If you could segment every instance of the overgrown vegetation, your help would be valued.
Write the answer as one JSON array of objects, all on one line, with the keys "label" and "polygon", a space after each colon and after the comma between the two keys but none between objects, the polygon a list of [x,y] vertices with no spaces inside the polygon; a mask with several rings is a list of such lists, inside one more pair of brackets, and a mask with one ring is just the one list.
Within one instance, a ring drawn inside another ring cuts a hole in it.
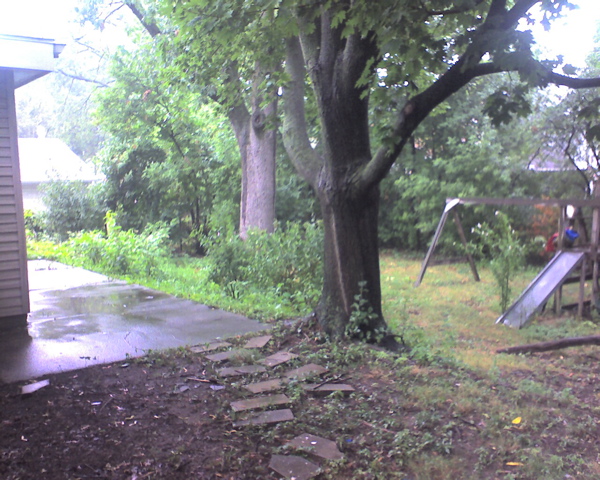
[{"label": "overgrown vegetation", "polygon": [[30,231],[29,258],[48,258],[152,287],[176,295],[264,319],[274,319],[306,315],[317,301],[322,274],[322,229],[319,224],[289,222],[285,228],[279,228],[271,235],[258,231],[251,231],[247,240],[243,242],[234,232],[201,238],[209,253],[207,257],[197,258],[184,255],[172,255],[173,244],[169,237],[169,227],[163,223],[149,224],[139,235],[132,230],[125,230],[115,223],[115,215],[108,212],[104,230],[85,231],[73,235],[68,241],[59,244],[37,239]]},{"label": "overgrown vegetation", "polygon": [[[101,366],[52,378],[51,387],[36,394],[53,404],[54,409],[39,401],[41,412],[37,416],[34,409],[23,411],[21,395],[0,395],[2,411],[19,411],[19,420],[5,423],[3,432],[19,431],[29,442],[5,442],[12,460],[29,457],[32,444],[50,425],[56,435],[56,421],[64,422],[63,437],[85,454],[86,462],[98,475],[126,476],[132,471],[155,478],[213,478],[219,475],[242,479],[279,478],[267,467],[272,454],[298,454],[314,461],[310,451],[297,452],[286,443],[304,431],[333,440],[344,454],[343,460],[324,462],[320,478],[330,480],[398,479],[435,480],[475,479],[480,480],[563,480],[571,478],[594,480],[600,476],[596,440],[600,434],[600,403],[596,387],[599,373],[597,347],[584,347],[543,354],[514,356],[494,354],[494,350],[515,344],[596,333],[598,317],[587,320],[547,314],[520,331],[493,324],[497,314],[493,272],[485,265],[479,265],[482,282],[474,282],[467,264],[431,266],[420,288],[412,286],[421,262],[389,252],[382,257],[384,307],[394,333],[402,335],[410,350],[395,355],[357,343],[327,341],[313,323],[273,323],[273,340],[262,352],[237,358],[234,364],[251,363],[283,347],[299,356],[291,362],[273,369],[273,376],[311,362],[329,368],[323,380],[339,381],[353,385],[357,391],[347,396],[338,393],[316,398],[304,391],[295,380],[282,389],[290,397],[295,420],[276,425],[236,428],[230,426],[240,415],[231,411],[230,402],[248,397],[244,384],[265,379],[259,374],[246,378],[218,379],[220,390],[212,390],[207,383],[194,380],[184,384],[182,379],[213,378],[218,366],[187,349],[159,352],[127,362],[127,368]],[[48,442],[45,436],[42,451],[49,457],[4,463],[9,473],[41,463],[50,472],[76,467],[78,461],[60,441]],[[528,268],[514,278],[521,289],[537,272]],[[112,439],[126,440],[115,450],[110,442],[95,443],[92,438],[109,434]],[[242,347],[246,338],[233,338],[234,348]],[[112,403],[91,408],[90,403],[100,400]],[[64,415],[63,405],[69,405],[69,415]],[[153,443],[160,437],[161,449]],[[198,425],[203,437],[198,441]]]},{"label": "overgrown vegetation", "polygon": [[232,297],[240,297],[245,289],[253,289],[261,291],[273,290],[288,302],[298,305],[301,310],[310,309],[318,299],[322,277],[322,248],[323,234],[321,226],[315,223],[288,223],[286,228],[278,228],[271,234],[258,230],[250,230],[245,240],[234,234],[229,236],[217,235],[207,239],[207,249],[212,268],[210,278],[225,289]]},{"label": "overgrown vegetation", "polygon": [[80,181],[54,180],[42,186],[43,201],[48,209],[38,216],[36,227],[38,234],[42,232],[51,237],[56,238],[60,241],[66,241],[70,235],[83,231],[88,231],[102,228],[105,211],[101,185],[89,185]]}]

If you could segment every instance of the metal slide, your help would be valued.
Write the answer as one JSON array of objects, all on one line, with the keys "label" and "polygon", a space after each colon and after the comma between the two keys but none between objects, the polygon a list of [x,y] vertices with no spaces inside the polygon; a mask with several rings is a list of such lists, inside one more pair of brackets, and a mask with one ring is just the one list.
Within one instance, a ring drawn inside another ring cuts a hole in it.
[{"label": "metal slide", "polygon": [[501,316],[497,319],[496,323],[501,323],[516,328],[522,327],[529,319],[534,314],[538,312],[551,296],[556,291],[582,260],[585,256],[585,252],[570,251],[559,251],[534,280],[530,284],[510,308]]}]

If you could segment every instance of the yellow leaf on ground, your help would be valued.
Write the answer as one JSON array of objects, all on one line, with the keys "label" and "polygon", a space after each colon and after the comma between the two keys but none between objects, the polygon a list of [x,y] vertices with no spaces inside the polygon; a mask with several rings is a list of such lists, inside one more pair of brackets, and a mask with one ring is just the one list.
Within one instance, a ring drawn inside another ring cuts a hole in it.
[{"label": "yellow leaf on ground", "polygon": [[523,466],[524,464],[520,462],[506,462],[506,465],[509,466]]},{"label": "yellow leaf on ground", "polygon": [[512,424],[520,424],[522,420],[522,417],[516,417],[516,418],[512,420]]}]

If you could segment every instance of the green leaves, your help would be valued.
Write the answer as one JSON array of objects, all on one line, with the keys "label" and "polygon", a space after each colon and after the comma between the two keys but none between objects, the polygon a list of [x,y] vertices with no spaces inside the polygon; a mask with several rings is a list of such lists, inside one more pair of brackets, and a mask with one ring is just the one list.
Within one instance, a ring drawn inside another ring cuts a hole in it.
[{"label": "green leaves", "polygon": [[501,88],[488,97],[483,112],[489,116],[494,126],[498,127],[503,124],[508,124],[514,117],[519,116],[523,117],[531,113],[531,107],[528,99],[526,95],[528,89],[523,86],[518,86],[511,88]]}]

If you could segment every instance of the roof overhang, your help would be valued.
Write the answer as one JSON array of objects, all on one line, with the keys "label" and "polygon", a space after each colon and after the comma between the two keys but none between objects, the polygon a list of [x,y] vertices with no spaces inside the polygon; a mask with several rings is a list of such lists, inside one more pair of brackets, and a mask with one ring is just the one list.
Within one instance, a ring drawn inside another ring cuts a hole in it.
[{"label": "roof overhang", "polygon": [[14,78],[15,88],[22,86],[53,71],[55,67],[56,60],[64,48],[64,44],[58,43],[53,39],[40,38],[0,34],[0,68],[11,69],[14,73]]}]

